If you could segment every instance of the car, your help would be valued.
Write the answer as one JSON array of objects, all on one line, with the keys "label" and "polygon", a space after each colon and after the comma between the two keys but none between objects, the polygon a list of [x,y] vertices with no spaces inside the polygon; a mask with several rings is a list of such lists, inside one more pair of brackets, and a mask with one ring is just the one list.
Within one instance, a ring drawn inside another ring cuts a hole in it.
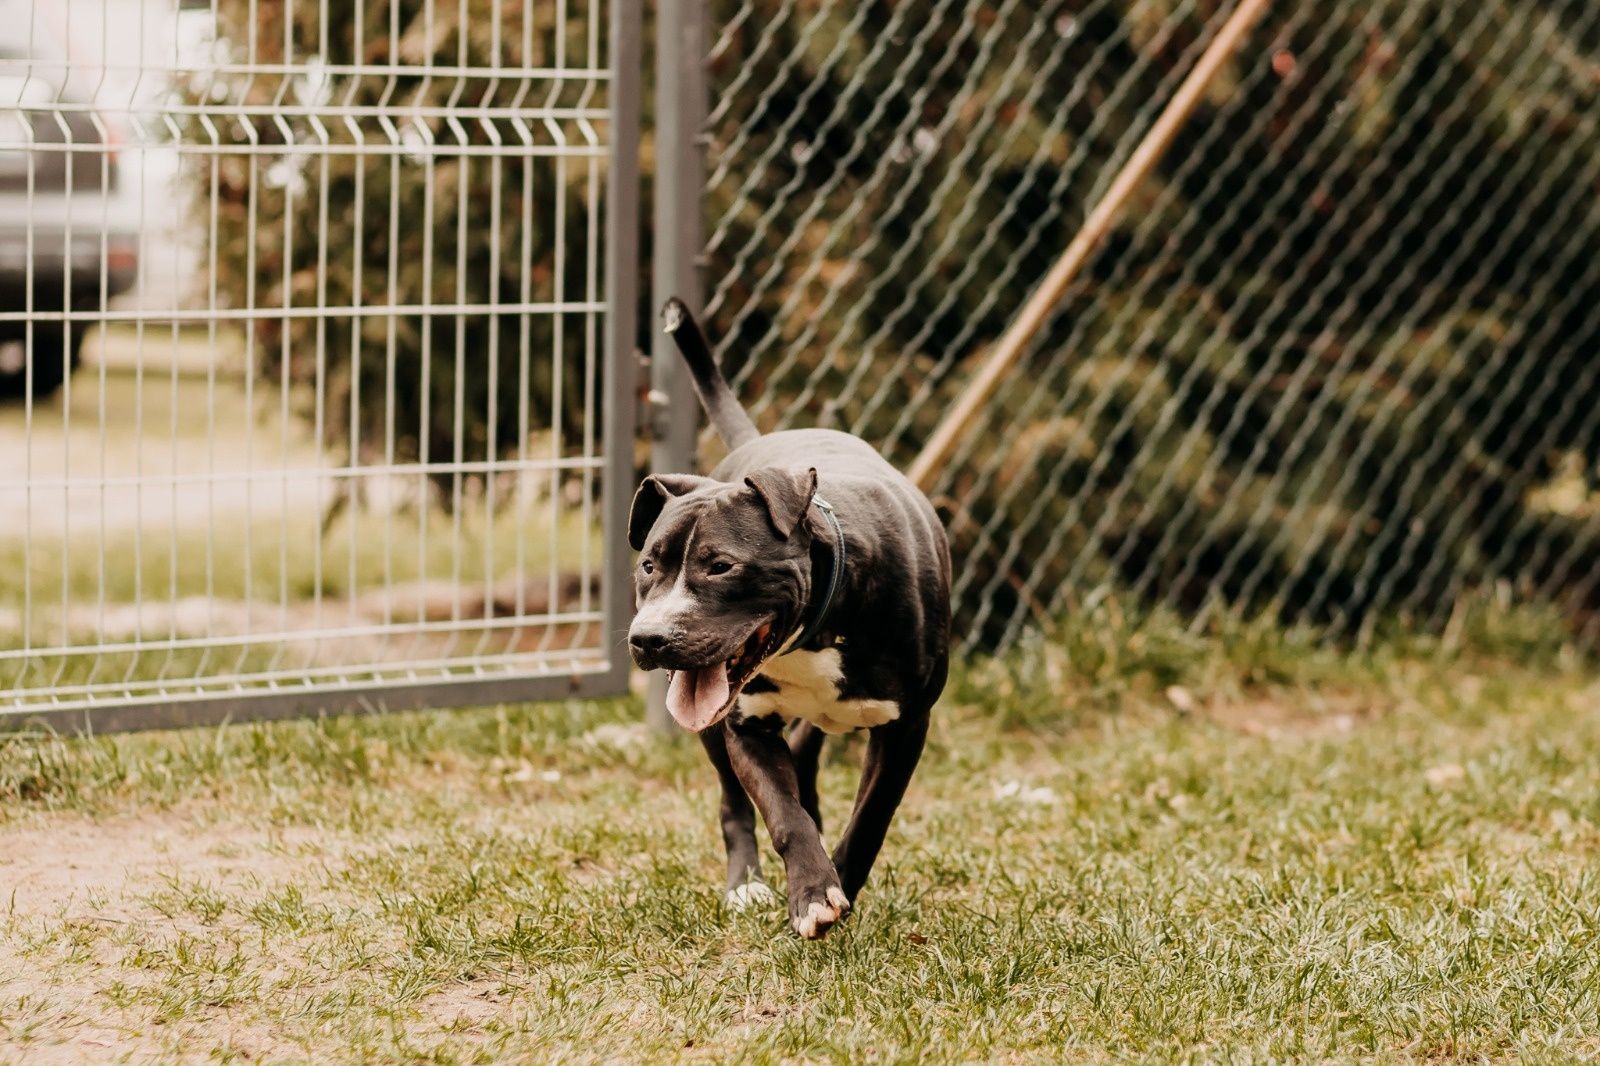
[{"label": "car", "polygon": [[0,398],[48,398],[79,364],[83,340],[92,323],[69,317],[68,312],[101,312],[112,298],[132,288],[138,274],[139,232],[123,195],[116,131],[80,96],[69,90],[69,65],[63,55],[38,42],[25,46],[0,41]]}]

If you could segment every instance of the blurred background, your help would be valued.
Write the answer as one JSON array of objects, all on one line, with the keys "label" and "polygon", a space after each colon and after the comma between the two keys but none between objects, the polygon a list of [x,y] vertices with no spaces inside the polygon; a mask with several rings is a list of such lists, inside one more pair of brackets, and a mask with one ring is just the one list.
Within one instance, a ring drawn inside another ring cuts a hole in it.
[{"label": "blurred background", "polygon": [[[1299,0],[1271,5],[1215,79],[1167,155],[933,486],[957,544],[959,614],[968,649],[997,649],[1110,595],[1134,611],[1170,611],[1196,629],[1232,614],[1361,641],[1382,627],[1438,633],[1485,601],[1527,608],[1521,619],[1593,647],[1600,634],[1600,496],[1595,495],[1600,426],[1600,9],[1575,0]],[[714,4],[706,32],[710,71],[704,244],[708,304],[741,387],[770,426],[833,421],[908,461],[1069,241],[1235,4],[1098,0],[838,4],[749,0]]]},{"label": "blurred background", "polygon": [[[692,439],[699,412],[633,385],[666,287],[696,291],[725,366],[764,427],[821,424],[852,430],[909,464],[1147,132],[1234,6],[1157,0],[879,0],[675,0],[621,25],[599,3],[381,0],[348,5],[235,0],[5,0],[0,72],[0,544],[11,564],[0,615],[16,709],[375,684],[415,689],[418,662],[429,679],[622,677],[605,640],[607,590],[626,586],[626,564],[602,518],[608,484],[631,486],[655,438]],[[967,655],[991,655],[1106,613],[1198,633],[1246,621],[1355,645],[1387,632],[1458,641],[1469,629],[1587,654],[1600,637],[1600,12],[1582,0],[1303,0],[1270,5],[1208,86],[1198,108],[930,487],[956,543],[958,629]],[[644,115],[642,137],[614,139],[618,86]],[[640,215],[637,249],[606,229],[613,212]],[[638,328],[608,344],[608,315],[621,303]],[[605,446],[607,427],[643,428],[633,448]],[[614,41],[639,49],[644,64],[615,68]]]},{"label": "blurred background", "polygon": [[[20,0],[4,0],[0,14],[9,30],[1,50],[0,98],[9,106],[0,133],[19,146],[7,150],[0,171],[3,235],[0,251],[6,310],[16,312],[24,306],[23,276],[32,257],[34,308],[60,307],[63,288],[77,289],[82,307],[96,303],[102,236],[108,276],[105,295],[128,307],[175,307],[199,266],[196,235],[189,226],[190,197],[175,146],[159,136],[161,100],[175,89],[180,71],[209,61],[215,23],[208,11],[143,0],[38,5]],[[3,370],[5,394],[14,397],[22,392],[20,331],[14,321],[8,330]],[[49,360],[39,362],[34,392],[41,396],[60,386]],[[135,156],[123,156],[130,136],[141,139]],[[78,232],[67,257],[66,230],[74,222]],[[62,151],[68,144],[94,148],[83,153]]]}]

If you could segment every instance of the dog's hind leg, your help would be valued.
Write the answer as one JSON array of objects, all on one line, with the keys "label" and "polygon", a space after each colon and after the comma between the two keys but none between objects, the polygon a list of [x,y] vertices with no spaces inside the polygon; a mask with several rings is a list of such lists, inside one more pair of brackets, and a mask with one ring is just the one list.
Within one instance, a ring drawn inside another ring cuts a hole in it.
[{"label": "dog's hind leg", "polygon": [[794,761],[801,804],[811,816],[820,833],[823,827],[817,789],[817,779],[820,754],[826,735],[819,727],[808,721],[800,721],[792,730],[788,738],[788,744]]},{"label": "dog's hind leg", "polygon": [[794,758],[776,721],[762,718],[743,721],[725,730],[729,760],[745,789],[760,811],[774,846],[786,866],[789,916],[794,930],[807,939],[819,939],[849,911],[849,902],[841,888],[837,872],[822,843],[817,826],[801,802]]},{"label": "dog's hind leg", "polygon": [[727,899],[729,905],[737,909],[768,899],[776,899],[775,895],[762,879],[755,833],[755,812],[748,795],[731,766],[726,745],[725,724],[719,724],[699,733],[700,739],[718,775],[721,785],[720,821],[728,860]]},{"label": "dog's hind leg", "polygon": [[855,806],[850,820],[832,855],[846,895],[853,901],[865,883],[878,855],[890,824],[921,756],[927,734],[929,718],[926,708],[919,708],[916,713],[873,728],[870,732],[869,744]]}]

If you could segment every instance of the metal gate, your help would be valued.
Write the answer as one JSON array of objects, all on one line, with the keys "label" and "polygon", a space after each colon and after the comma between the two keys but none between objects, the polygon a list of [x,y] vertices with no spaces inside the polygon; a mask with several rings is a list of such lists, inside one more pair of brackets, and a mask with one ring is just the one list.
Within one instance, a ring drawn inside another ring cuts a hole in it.
[{"label": "metal gate", "polygon": [[439,706],[621,691],[628,667],[616,634],[629,608],[626,563],[605,535],[625,518],[632,467],[639,21],[638,0],[580,5],[564,0],[267,4],[249,0],[100,0],[71,4],[0,0],[8,29],[0,51],[0,454],[0,728],[37,724],[97,731],[346,710]]}]

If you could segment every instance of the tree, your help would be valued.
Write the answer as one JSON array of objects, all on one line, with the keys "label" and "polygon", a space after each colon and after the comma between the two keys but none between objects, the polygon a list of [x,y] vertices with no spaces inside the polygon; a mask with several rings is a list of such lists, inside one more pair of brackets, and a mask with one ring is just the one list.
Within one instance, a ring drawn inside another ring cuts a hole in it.
[{"label": "tree", "polygon": [[[594,58],[584,18],[557,23],[554,3],[510,4],[478,0],[463,5],[415,0],[288,6],[273,0],[222,0],[218,7],[223,65],[195,76],[186,93],[199,110],[184,136],[218,151],[198,169],[200,226],[215,229],[216,285],[225,303],[254,309],[254,373],[288,385],[330,449],[356,459],[441,463],[477,462],[514,452],[534,434],[557,434],[570,441],[598,428],[584,422],[600,371],[584,354],[604,323],[598,311],[524,313],[496,308],[532,303],[599,301],[600,268],[592,207],[603,184],[603,152],[556,154],[592,142],[581,113],[604,104],[603,85],[579,77],[539,79],[497,74],[495,67],[581,67]],[[473,478],[434,468],[430,474],[447,506]]]},{"label": "tree", "polygon": [[[1588,624],[1600,617],[1600,544],[1590,504],[1564,513],[1539,504],[1539,489],[1574,455],[1592,473],[1600,446],[1600,205],[1594,167],[1600,21],[1580,2],[1464,4],[1447,0],[1274,5],[986,417],[936,490],[956,541],[960,616],[991,647],[1102,587],[1192,612],[1221,607],[1357,632],[1388,617],[1441,626],[1461,596],[1502,581],[1526,599],[1554,598]],[[810,4],[722,2],[712,197],[714,322],[769,422],[831,418],[908,459],[1067,240],[1131,145],[1188,69],[1226,7],[1089,0]]]}]

